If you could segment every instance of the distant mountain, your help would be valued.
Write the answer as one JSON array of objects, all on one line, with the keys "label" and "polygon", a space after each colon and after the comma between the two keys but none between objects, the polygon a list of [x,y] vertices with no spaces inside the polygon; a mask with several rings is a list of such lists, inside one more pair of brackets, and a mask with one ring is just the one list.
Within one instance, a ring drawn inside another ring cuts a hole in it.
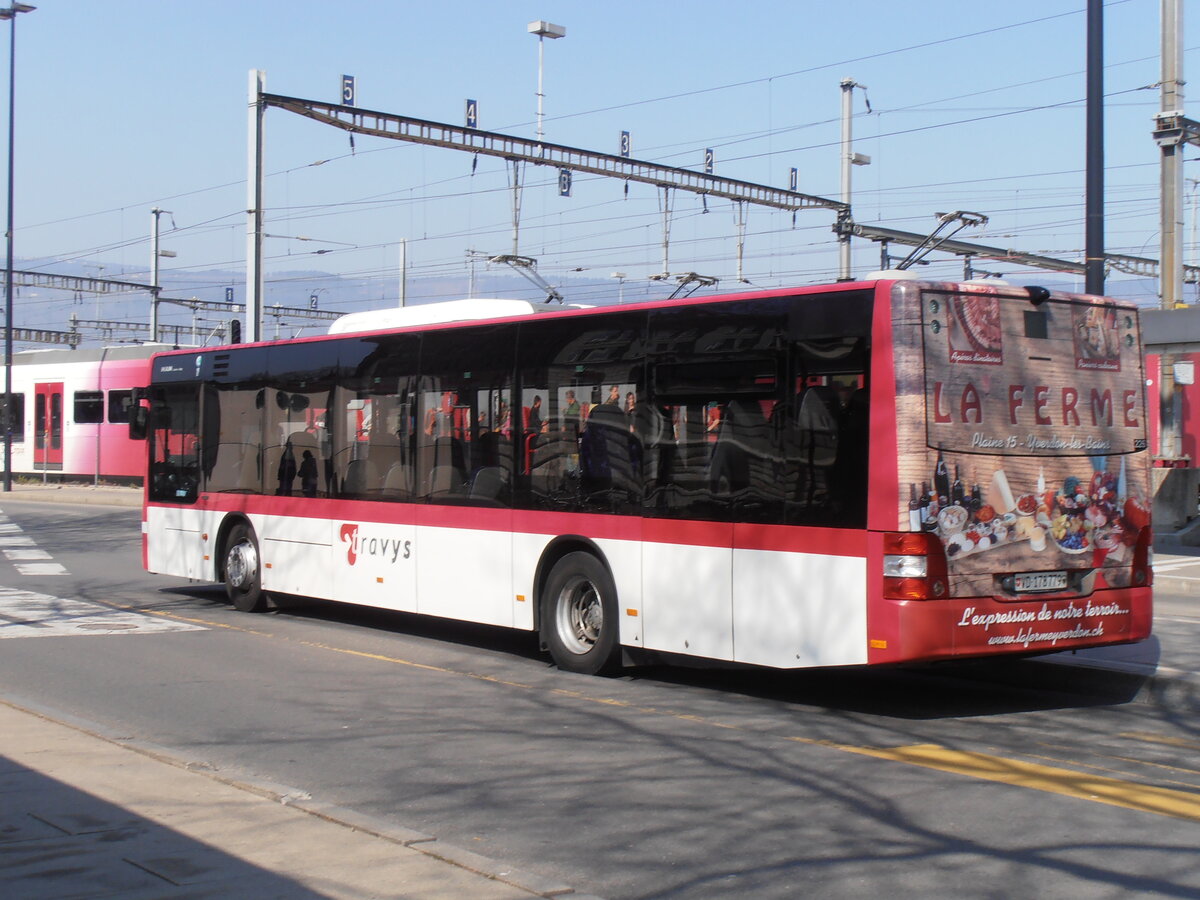
[{"label": "distant mountain", "polygon": [[[399,280],[343,276],[317,270],[273,270],[266,279],[264,305],[264,335],[306,333],[324,329],[324,323],[295,314],[271,315],[274,306],[303,310],[313,309],[343,313],[398,305]],[[13,313],[16,327],[70,331],[72,314],[84,322],[79,326],[85,345],[146,340],[149,332],[121,326],[150,321],[149,291],[98,295],[40,287],[18,287]],[[518,272],[494,265],[479,265],[475,273],[409,278],[406,301],[411,306],[471,296],[546,300],[546,294]],[[673,280],[621,279],[574,273],[551,281],[569,303],[599,305],[667,298],[677,286]],[[169,300],[243,303],[246,297],[243,272],[219,269],[180,272],[165,269],[161,273],[162,297]],[[114,265],[97,272],[97,266],[40,260],[32,262],[17,261],[16,269],[143,283],[149,282],[144,269]],[[215,310],[195,311],[172,302],[160,305],[160,325],[191,330],[193,323],[201,335],[225,327],[234,314]],[[1158,307],[1157,281],[1146,278],[1124,278],[1107,282],[1106,293],[1149,307]],[[1054,290],[1079,291],[1078,279],[1034,272],[1008,276],[1005,280],[1014,285],[1037,284]],[[94,320],[111,324],[104,330],[88,324]],[[716,290],[737,288],[731,283],[718,285]],[[21,350],[36,345],[19,342]]]}]

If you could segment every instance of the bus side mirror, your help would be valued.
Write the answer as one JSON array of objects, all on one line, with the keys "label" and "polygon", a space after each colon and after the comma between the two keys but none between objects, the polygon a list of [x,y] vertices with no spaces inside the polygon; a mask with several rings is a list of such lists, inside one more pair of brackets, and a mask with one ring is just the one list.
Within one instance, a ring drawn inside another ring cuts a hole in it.
[{"label": "bus side mirror", "polygon": [[149,408],[142,406],[135,406],[130,409],[129,422],[129,438],[132,440],[146,440],[148,429]]}]

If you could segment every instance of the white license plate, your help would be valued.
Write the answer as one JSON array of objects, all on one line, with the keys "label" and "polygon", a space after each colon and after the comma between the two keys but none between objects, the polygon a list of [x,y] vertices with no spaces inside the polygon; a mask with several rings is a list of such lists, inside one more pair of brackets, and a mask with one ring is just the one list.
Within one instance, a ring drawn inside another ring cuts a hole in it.
[{"label": "white license plate", "polygon": [[1068,586],[1068,579],[1066,571],[1052,572],[1024,573],[1015,575],[1015,592],[1022,593],[1061,591],[1066,590]]}]

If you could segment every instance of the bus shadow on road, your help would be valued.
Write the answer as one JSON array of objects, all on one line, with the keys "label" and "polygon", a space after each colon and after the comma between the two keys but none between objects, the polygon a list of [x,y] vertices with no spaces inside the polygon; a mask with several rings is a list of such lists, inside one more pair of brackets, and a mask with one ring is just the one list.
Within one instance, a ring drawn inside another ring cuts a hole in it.
[{"label": "bus shadow on road", "polygon": [[[651,662],[635,660],[619,678],[651,685],[690,687],[784,704],[907,719],[931,719],[992,716],[1007,713],[1061,709],[1118,706],[1147,695],[1157,657],[1156,639],[1137,645],[1139,659],[1149,675],[1065,663],[1063,653],[1046,657],[986,659],[888,667],[838,667],[796,670],[779,670],[675,657]],[[289,619],[329,623],[463,647],[545,668],[550,664],[534,633],[376,608],[290,596],[272,612]],[[188,598],[208,608],[230,609],[221,586],[194,585],[164,589],[161,593]]]},{"label": "bus shadow on road", "polygon": [[994,660],[996,659],[886,668],[851,667],[780,672],[765,670],[701,670],[662,666],[644,670],[639,674],[668,683],[702,687],[785,704],[906,719],[964,718],[1060,709],[1116,706],[1132,702],[1145,692],[1149,680],[1146,676],[1046,664],[1030,659]]},{"label": "bus shadow on road", "polygon": [[[379,633],[387,633],[454,644],[546,663],[549,659],[540,653],[536,634],[504,627],[457,621],[412,613],[290,595],[280,601],[273,600],[268,614],[292,619],[326,622],[356,627]],[[189,585],[162,589],[159,594],[191,599],[206,609],[223,609],[238,617],[245,615],[232,611],[222,585]]]}]

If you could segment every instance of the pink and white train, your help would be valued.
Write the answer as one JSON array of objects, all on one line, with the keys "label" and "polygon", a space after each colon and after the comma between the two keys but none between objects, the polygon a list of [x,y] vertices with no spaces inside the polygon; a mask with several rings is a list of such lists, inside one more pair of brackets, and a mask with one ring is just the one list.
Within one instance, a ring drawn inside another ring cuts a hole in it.
[{"label": "pink and white train", "polygon": [[[145,443],[128,439],[128,414],[133,387],[148,384],[150,355],[170,347],[158,344],[78,349],[53,349],[22,351],[13,355],[12,378],[13,407],[12,444],[12,471],[16,477],[33,476],[50,480],[83,480],[141,484],[145,469]],[[0,460],[4,450],[0,431]]]}]

